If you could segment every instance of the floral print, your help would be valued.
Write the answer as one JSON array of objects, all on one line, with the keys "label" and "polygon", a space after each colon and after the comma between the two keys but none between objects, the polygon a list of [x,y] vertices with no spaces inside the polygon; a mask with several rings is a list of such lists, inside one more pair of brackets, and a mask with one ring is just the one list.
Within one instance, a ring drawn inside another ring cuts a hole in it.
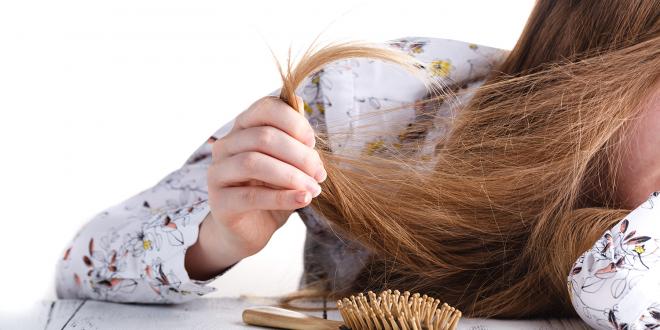
[{"label": "floral print", "polygon": [[437,76],[446,77],[448,76],[452,67],[451,62],[448,60],[436,60],[431,63],[431,70],[432,74]]},{"label": "floral print", "polygon": [[[67,248],[58,266],[57,283],[58,296],[73,298],[88,298],[126,302],[177,302],[185,300],[186,295],[195,294],[200,295],[210,292],[211,288],[205,288],[202,282],[190,281],[180,267],[178,258],[195,239],[196,232],[192,230],[206,214],[207,208],[205,202],[197,202],[187,206],[167,211],[147,218],[143,222],[137,221],[119,223],[115,226],[104,227],[102,231],[90,232],[90,229],[100,230],[99,223],[122,222],[111,215],[116,213],[111,211],[102,213],[96,217],[79,233],[71,247]],[[187,279],[184,283],[180,278]]]},{"label": "floral print", "polygon": [[605,233],[591,249],[583,254],[575,263],[568,278],[568,287],[574,307],[580,316],[593,327],[605,329],[660,329],[660,210],[660,192],[653,192],[647,200],[618,224]]},{"label": "floral print", "polygon": [[[216,131],[190,155],[180,168],[172,172],[152,187],[94,216],[77,234],[65,249],[58,263],[56,283],[58,296],[62,298],[89,298],[121,302],[176,303],[187,301],[215,290],[209,283],[213,280],[201,281],[190,279],[184,267],[185,250],[196,241],[200,223],[209,212],[207,201],[206,171],[211,161],[211,147],[214,141],[228,133],[233,125],[233,119]],[[385,112],[378,110],[408,104],[427,96],[427,91],[422,83],[395,65],[364,58],[341,60],[308,77],[296,92],[304,99],[304,115],[318,134],[327,134],[330,151],[346,155],[385,153],[406,143],[417,143],[421,157],[434,157],[432,143],[422,143],[442,137],[448,127],[425,116],[425,110],[432,109],[447,117],[453,116],[483,82],[486,76],[507,55],[506,51],[482,45],[438,38],[409,37],[387,41],[387,45],[404,51],[422,61],[430,74],[450,90],[463,92],[450,102],[428,103],[425,108],[405,108],[401,111]],[[647,201],[610,230],[588,251],[577,260],[566,280],[573,305],[580,316],[593,327],[619,329],[660,329],[660,247],[660,196],[655,192]],[[345,286],[356,278],[370,257],[369,252],[358,243],[341,236],[322,216],[308,206],[297,210],[307,228],[301,285],[326,277],[334,287]],[[410,131],[410,123],[425,123],[426,131]],[[371,127],[400,134],[380,136],[370,131]],[[280,95],[278,89],[269,95]]]}]

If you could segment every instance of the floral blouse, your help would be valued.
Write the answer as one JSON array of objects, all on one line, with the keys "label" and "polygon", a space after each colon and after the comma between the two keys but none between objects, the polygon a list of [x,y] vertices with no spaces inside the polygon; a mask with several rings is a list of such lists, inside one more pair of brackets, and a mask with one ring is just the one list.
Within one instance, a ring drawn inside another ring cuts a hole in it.
[{"label": "floral blouse", "polygon": [[[206,173],[211,160],[211,146],[214,141],[228,133],[233,124],[233,119],[217,130],[189,156],[182,166],[167,175],[153,186],[97,214],[83,226],[64,250],[57,265],[56,286],[58,297],[96,299],[119,302],[178,303],[187,301],[216,290],[208,284],[214,280],[198,281],[190,278],[184,267],[185,250],[196,242],[200,223],[209,212]],[[574,308],[584,321],[597,329],[660,329],[660,192],[656,192],[617,225],[606,232],[598,242],[578,259],[566,279]],[[380,113],[378,109],[402,105],[423,98],[427,91],[420,81],[395,65],[375,60],[359,58],[337,61],[307,79],[297,92],[304,100],[305,115],[315,130],[329,134],[331,152],[343,154],[376,152],[401,142],[393,138],[379,138],[360,125],[366,121],[377,121],[379,131],[384,127],[403,132],[409,123],[426,119],[417,115],[415,109]],[[410,37],[387,41],[386,45],[406,51],[426,64],[425,69],[448,86],[467,90],[455,101],[438,106],[439,111],[449,113],[468,99],[490,71],[507,55],[507,51],[481,45],[437,38]],[[301,285],[314,280],[317,276],[328,275],[337,286],[352,281],[370,254],[362,246],[331,231],[323,217],[308,206],[297,210],[307,228]],[[424,139],[433,139],[444,130],[433,125]],[[351,120],[359,115],[360,130]],[[422,153],[431,151],[422,146]],[[361,117],[372,112],[376,115]],[[280,94],[278,89],[270,95]]]}]

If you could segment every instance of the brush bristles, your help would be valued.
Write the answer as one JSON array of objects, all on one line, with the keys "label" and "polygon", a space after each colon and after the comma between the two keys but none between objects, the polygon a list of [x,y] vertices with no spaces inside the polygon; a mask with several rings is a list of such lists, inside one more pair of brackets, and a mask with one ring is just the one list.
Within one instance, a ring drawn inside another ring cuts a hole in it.
[{"label": "brush bristles", "polygon": [[459,310],[444,303],[439,308],[440,300],[424,295],[420,297],[419,293],[410,294],[407,290],[402,294],[397,290],[386,290],[377,295],[370,290],[365,297],[361,292],[356,296],[341,299],[337,301],[337,307],[346,325],[353,330],[420,330],[424,329],[431,330],[450,330],[455,329],[462,314]]}]

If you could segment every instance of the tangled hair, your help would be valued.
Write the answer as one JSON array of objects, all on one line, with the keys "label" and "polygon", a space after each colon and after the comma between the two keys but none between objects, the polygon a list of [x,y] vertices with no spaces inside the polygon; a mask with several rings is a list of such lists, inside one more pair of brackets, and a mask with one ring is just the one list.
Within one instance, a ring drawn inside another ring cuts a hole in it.
[{"label": "tangled hair", "polygon": [[[328,136],[318,136],[317,147],[328,173],[322,192],[310,205],[327,219],[333,229],[359,242],[373,252],[361,275],[348,287],[310,286],[310,290],[335,298],[370,289],[405,289],[434,295],[474,317],[553,317],[574,316],[565,282],[574,261],[629,212],[616,198],[616,177],[620,162],[622,138],[634,119],[640,116],[646,99],[657,86],[660,64],[659,1],[538,1],[516,46],[456,115],[437,115],[437,103],[450,102],[458,92],[447,86],[413,105],[425,104],[430,120],[444,121],[448,132],[436,140],[434,159],[414,156],[419,141],[382,153],[353,156],[334,154],[329,150]],[[410,70],[420,66],[394,50],[354,43],[328,45],[320,50],[309,50],[296,67],[281,73],[284,81],[281,98],[293,105],[294,92],[306,77],[328,63],[349,57],[369,57],[396,63]]]}]

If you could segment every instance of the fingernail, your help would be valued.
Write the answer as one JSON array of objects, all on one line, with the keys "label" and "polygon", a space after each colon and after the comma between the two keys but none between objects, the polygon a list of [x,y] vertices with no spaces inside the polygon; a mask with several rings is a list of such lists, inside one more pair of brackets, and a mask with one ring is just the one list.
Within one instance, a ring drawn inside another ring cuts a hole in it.
[{"label": "fingernail", "polygon": [[317,181],[318,182],[322,182],[327,178],[327,174],[325,170],[322,168],[318,170],[314,177]]},{"label": "fingernail", "polygon": [[321,192],[321,188],[319,184],[315,182],[310,180],[311,181],[307,184],[307,188],[312,195],[312,197],[314,197],[318,196]]},{"label": "fingernail", "polygon": [[309,202],[311,198],[310,195],[310,193],[306,191],[301,191],[303,192],[298,192],[296,195],[296,201],[299,203],[305,203],[305,204]]}]

